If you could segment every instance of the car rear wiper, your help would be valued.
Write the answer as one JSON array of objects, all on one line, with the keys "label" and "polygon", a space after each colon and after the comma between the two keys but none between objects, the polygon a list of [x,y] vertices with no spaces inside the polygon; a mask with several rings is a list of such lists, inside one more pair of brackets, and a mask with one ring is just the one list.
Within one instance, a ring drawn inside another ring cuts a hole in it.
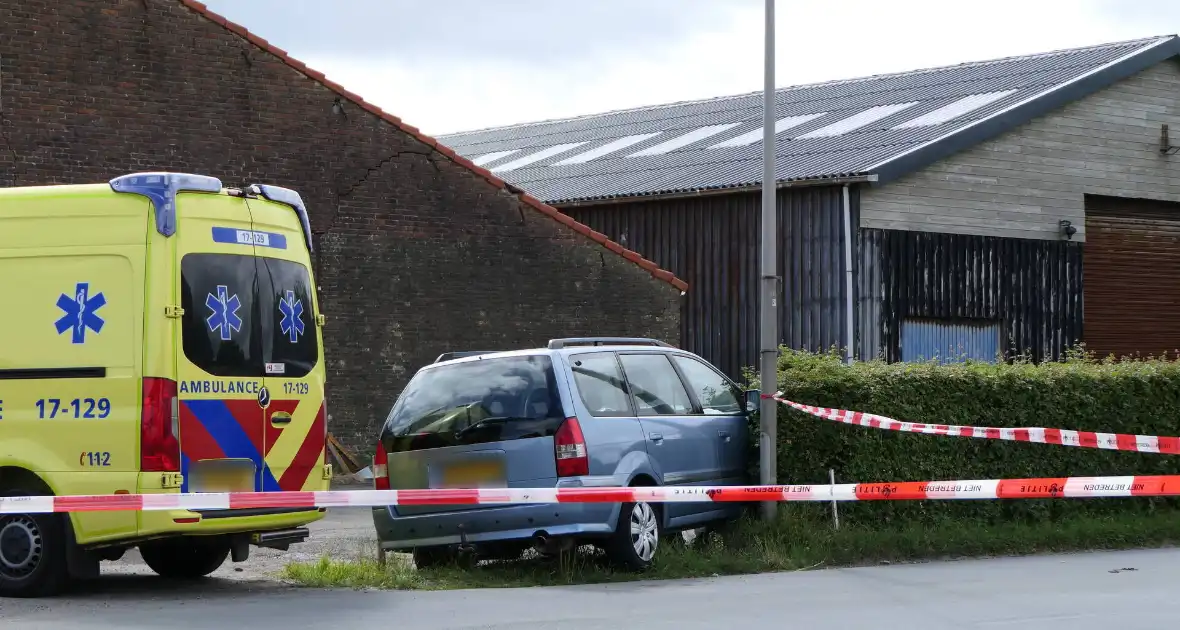
[{"label": "car rear wiper", "polygon": [[457,439],[479,428],[486,427],[495,424],[502,424],[514,421],[528,421],[532,418],[507,416],[495,416],[484,418],[455,432],[454,437]]}]

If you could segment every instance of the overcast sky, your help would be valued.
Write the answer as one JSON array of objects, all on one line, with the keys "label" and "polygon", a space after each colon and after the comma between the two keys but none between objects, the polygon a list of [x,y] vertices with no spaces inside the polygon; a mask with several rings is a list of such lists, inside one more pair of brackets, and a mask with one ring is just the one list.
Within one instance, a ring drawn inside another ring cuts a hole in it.
[{"label": "overcast sky", "polygon": [[[756,91],[762,89],[763,0],[204,0],[210,8],[241,24],[378,105],[433,134],[595,113],[616,109]],[[777,85],[782,86],[906,70],[1180,32],[1180,0],[996,0],[961,2],[942,0],[777,0]]]}]

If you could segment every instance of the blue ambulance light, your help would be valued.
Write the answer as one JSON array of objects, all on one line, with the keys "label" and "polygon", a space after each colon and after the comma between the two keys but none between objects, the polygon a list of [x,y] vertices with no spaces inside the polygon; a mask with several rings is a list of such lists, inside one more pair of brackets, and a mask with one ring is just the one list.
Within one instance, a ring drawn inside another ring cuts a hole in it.
[{"label": "blue ambulance light", "polygon": [[254,184],[250,186],[250,190],[268,200],[286,205],[294,209],[300,220],[309,252],[314,252],[308,215],[302,198],[296,191],[279,186],[260,184]]},{"label": "blue ambulance light", "polygon": [[172,236],[176,231],[176,195],[180,192],[196,192],[217,193],[222,190],[222,182],[217,178],[208,176],[182,173],[150,172],[130,174],[114,178],[108,183],[115,192],[143,195],[153,203],[157,231],[166,237]]}]

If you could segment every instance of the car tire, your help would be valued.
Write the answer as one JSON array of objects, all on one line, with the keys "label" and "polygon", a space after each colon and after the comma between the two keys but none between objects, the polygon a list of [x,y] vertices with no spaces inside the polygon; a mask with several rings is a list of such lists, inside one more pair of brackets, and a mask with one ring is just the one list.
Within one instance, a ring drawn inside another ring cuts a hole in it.
[{"label": "car tire", "polygon": [[[55,595],[63,591],[69,581],[69,572],[67,562],[67,546],[69,542],[65,528],[69,517],[57,514],[0,514],[0,597],[26,598],[45,597]],[[46,491],[17,487],[0,492],[4,496],[36,496],[50,494]]]},{"label": "car tire", "polygon": [[621,503],[618,520],[614,531],[605,547],[608,559],[619,568],[634,572],[646,571],[653,564],[659,545],[660,538],[663,530],[660,505],[644,502]]},{"label": "car tire", "polygon": [[216,571],[226,560],[230,552],[230,546],[227,540],[221,538],[185,537],[144,543],[139,546],[140,554],[147,565],[156,573],[164,578],[192,580],[204,577]]}]

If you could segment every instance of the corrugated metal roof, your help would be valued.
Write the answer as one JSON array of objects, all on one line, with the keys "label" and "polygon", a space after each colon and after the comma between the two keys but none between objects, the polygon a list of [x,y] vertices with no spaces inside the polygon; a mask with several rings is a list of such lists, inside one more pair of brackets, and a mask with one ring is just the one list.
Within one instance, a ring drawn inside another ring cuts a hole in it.
[{"label": "corrugated metal roof", "polygon": [[[849,177],[887,171],[889,165],[917,168],[924,156],[927,162],[1001,132],[1180,52],[1180,39],[1166,36],[902,73],[777,89],[775,119],[795,118],[776,136],[778,181]],[[441,142],[512,184],[549,203],[561,203],[757,186],[761,180],[761,141],[727,143],[762,128],[761,92],[700,101],[679,103],[439,136]],[[652,154],[646,150],[684,136],[696,141]],[[588,152],[592,158],[568,160]]]}]

